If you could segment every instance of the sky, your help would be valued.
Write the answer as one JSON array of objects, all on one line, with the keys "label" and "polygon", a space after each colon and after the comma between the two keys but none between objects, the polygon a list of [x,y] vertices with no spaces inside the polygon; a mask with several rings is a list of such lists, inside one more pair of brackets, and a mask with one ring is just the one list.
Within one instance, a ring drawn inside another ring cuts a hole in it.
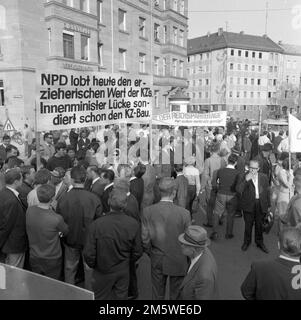
[{"label": "sky", "polygon": [[[221,27],[226,31],[226,23],[229,32],[238,32],[243,31],[247,34],[261,35],[265,34],[266,14],[266,2],[268,2],[268,15],[267,34],[273,41],[277,42],[281,40],[283,43],[296,44],[301,45],[301,0],[234,0],[188,0],[188,13],[189,39],[215,32]],[[215,11],[231,11],[236,10],[241,10],[238,12],[217,12]],[[244,11],[246,10],[260,10],[258,11]],[[215,12],[200,12],[202,11],[213,11]]]}]

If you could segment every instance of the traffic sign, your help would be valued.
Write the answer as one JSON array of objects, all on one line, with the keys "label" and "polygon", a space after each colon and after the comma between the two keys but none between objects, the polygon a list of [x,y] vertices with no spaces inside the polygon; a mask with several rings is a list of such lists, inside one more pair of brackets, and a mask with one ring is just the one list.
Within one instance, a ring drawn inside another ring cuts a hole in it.
[{"label": "traffic sign", "polygon": [[11,119],[7,119],[4,126],[3,131],[15,131],[15,129],[11,121],[9,120]]}]

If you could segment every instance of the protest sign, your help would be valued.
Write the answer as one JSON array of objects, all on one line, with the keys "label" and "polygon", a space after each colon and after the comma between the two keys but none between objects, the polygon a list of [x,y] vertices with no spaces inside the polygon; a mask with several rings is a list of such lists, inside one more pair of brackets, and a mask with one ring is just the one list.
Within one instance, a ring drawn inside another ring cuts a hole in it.
[{"label": "protest sign", "polygon": [[36,117],[37,117],[37,131],[68,129],[102,125],[107,124],[137,122],[145,123],[150,121],[152,116],[152,86],[151,77],[141,76],[132,76],[121,74],[112,74],[92,72],[88,73],[64,72],[42,71],[38,73]]},{"label": "protest sign", "polygon": [[295,117],[293,115],[289,114],[289,138],[290,152],[301,152],[301,121]]},{"label": "protest sign", "polygon": [[188,113],[173,111],[173,112],[156,115],[153,116],[153,124],[159,125],[180,126],[185,126],[190,127],[188,126],[199,127],[207,127],[226,126],[227,111],[224,111],[208,113]]}]

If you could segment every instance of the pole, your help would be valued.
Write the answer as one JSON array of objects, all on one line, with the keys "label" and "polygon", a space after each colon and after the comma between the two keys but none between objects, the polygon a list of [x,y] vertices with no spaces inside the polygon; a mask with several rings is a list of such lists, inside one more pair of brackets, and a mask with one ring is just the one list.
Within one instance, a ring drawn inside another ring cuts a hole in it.
[{"label": "pole", "polygon": [[262,109],[259,105],[259,137],[261,133],[262,121]]},{"label": "pole", "polygon": [[268,20],[268,0],[266,3],[266,14],[265,29],[265,34],[267,35]]},{"label": "pole", "polygon": [[114,8],[113,4],[114,0],[111,0],[111,40],[112,44],[111,49],[111,63],[112,73],[114,73]]},{"label": "pole", "polygon": [[40,168],[41,166],[41,162],[40,145],[40,132],[38,130],[37,110],[37,101],[35,101],[35,130],[36,148],[36,164],[37,172]]},{"label": "pole", "polygon": [[[151,0],[150,3],[150,45],[150,63],[151,73],[149,74],[153,75],[153,35],[153,19],[152,12],[153,4]],[[150,164],[153,164],[153,134],[152,119],[152,115],[151,118],[149,128],[150,150],[149,154],[150,160]],[[152,75],[151,83],[152,81],[152,88],[154,88],[154,84],[153,77]]]}]

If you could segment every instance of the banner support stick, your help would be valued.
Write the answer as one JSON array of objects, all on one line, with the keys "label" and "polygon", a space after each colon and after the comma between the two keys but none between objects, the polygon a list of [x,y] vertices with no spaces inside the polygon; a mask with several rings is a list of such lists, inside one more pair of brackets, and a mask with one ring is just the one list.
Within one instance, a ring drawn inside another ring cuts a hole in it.
[{"label": "banner support stick", "polygon": [[38,130],[37,112],[37,101],[35,101],[35,129],[36,147],[36,164],[37,172],[40,168],[41,166],[41,162],[40,145],[40,132]]}]

